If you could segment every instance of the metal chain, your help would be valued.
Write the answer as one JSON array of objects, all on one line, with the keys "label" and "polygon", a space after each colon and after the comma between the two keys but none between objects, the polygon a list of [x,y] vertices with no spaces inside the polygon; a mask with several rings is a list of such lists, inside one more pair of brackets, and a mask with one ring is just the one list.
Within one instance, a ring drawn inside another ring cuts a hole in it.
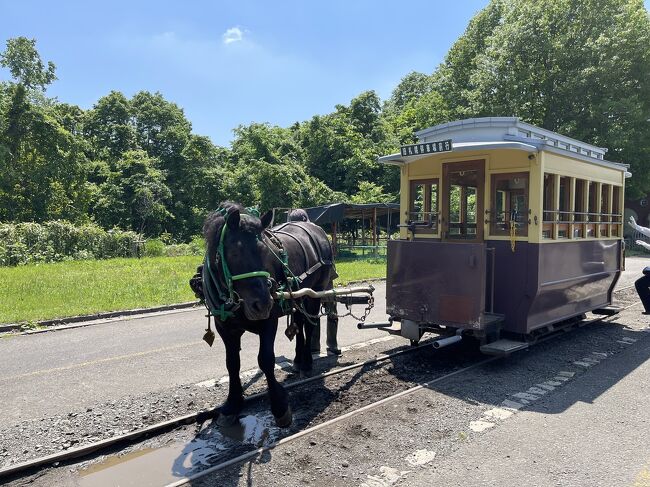
[{"label": "metal chain", "polygon": [[[338,318],[343,318],[350,316],[356,320],[364,323],[374,306],[374,296],[371,295],[369,299],[367,307],[366,307],[362,316],[358,316],[353,313],[352,308],[353,305],[346,305],[348,312],[344,314],[333,314]],[[312,325],[316,326],[321,317],[331,315],[331,313],[321,311],[317,314],[310,314],[305,310],[303,305],[295,300],[293,300],[296,309],[308,319]],[[321,310],[324,310],[324,307],[321,303]]]}]

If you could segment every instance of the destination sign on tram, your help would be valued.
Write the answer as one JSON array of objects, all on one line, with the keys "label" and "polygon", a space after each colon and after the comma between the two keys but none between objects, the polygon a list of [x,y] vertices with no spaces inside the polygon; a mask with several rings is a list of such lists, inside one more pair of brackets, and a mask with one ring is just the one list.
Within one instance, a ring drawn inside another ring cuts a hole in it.
[{"label": "destination sign on tram", "polygon": [[447,152],[452,150],[452,139],[448,139],[441,141],[424,143],[407,145],[401,146],[401,155],[404,156],[431,154],[442,152]]}]

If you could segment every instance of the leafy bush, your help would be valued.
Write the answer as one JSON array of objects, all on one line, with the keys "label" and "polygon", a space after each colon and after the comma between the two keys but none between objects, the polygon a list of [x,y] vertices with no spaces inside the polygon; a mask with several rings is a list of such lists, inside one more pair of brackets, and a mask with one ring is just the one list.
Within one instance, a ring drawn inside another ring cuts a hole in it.
[{"label": "leafy bush", "polygon": [[12,266],[43,262],[53,262],[71,260],[103,259],[117,257],[130,257],[137,256],[140,243],[139,235],[134,232],[115,229],[107,231],[94,224],[76,226],[66,221],[50,221],[42,224],[32,223],[5,224],[0,223],[0,266]]},{"label": "leafy bush", "polygon": [[173,244],[165,246],[164,255],[169,257],[184,256],[188,256],[193,255],[198,256],[203,255],[205,248],[205,242],[203,238],[199,236],[195,236],[189,243]]},{"label": "leafy bush", "polygon": [[158,257],[162,256],[165,249],[164,243],[159,239],[151,239],[147,240],[144,246],[144,255],[148,257]]}]

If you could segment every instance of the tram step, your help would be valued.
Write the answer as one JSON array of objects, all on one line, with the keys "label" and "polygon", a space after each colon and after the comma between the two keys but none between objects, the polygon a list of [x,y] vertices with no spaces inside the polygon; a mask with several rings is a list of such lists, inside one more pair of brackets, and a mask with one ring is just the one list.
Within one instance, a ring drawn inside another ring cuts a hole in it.
[{"label": "tram step", "polygon": [[610,316],[620,313],[623,309],[622,307],[614,305],[610,305],[604,307],[593,310],[592,313],[594,314]]},{"label": "tram step", "polygon": [[529,344],[526,342],[517,341],[506,339],[500,339],[493,342],[480,346],[480,351],[485,354],[489,355],[506,356],[516,351],[528,348]]}]

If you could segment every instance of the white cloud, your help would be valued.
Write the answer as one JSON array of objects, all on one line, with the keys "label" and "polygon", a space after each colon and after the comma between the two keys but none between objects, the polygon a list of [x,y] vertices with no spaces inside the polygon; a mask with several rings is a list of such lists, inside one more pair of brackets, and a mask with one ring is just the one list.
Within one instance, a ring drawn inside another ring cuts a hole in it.
[{"label": "white cloud", "polygon": [[230,44],[236,42],[243,41],[243,31],[238,27],[233,27],[226,30],[222,37],[224,44]]}]

